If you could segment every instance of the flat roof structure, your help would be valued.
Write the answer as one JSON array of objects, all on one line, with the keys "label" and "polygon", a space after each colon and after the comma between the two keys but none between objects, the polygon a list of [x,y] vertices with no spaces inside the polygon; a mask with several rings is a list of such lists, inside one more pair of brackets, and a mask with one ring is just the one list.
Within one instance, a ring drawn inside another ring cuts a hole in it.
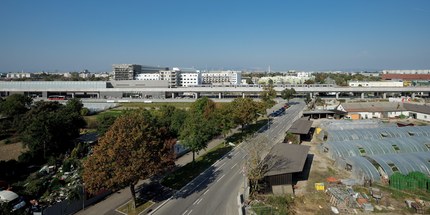
[{"label": "flat roof structure", "polygon": [[267,155],[265,159],[273,159],[274,164],[270,170],[266,174],[266,176],[270,176],[290,173],[301,172],[304,167],[310,147],[310,146],[291,144],[282,143],[278,143],[272,148],[271,152]]},{"label": "flat roof structure", "polygon": [[363,102],[361,103],[345,103],[338,105],[340,106],[347,112],[379,112],[398,111],[408,111],[406,110],[408,109],[404,108],[403,103],[393,102]]},{"label": "flat roof structure", "polygon": [[312,126],[313,122],[313,121],[308,120],[308,117],[304,118],[301,118],[295,121],[288,131],[294,134],[308,134]]}]

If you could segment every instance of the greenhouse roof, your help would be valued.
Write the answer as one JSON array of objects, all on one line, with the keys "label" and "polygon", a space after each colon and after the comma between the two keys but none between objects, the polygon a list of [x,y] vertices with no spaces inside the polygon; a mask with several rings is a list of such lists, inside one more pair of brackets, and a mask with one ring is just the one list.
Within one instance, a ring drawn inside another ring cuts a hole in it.
[{"label": "greenhouse roof", "polygon": [[390,138],[410,137],[415,136],[430,136],[430,126],[416,126],[412,127],[408,126],[409,127],[382,127],[367,129],[361,129],[339,130],[329,130],[322,132],[327,138],[323,138],[330,142],[339,141],[364,140],[370,140]]},{"label": "greenhouse roof", "polygon": [[421,172],[427,175],[430,175],[430,152],[416,152],[414,153],[402,153],[396,154],[374,155],[362,157],[349,157],[346,159],[346,163],[350,164],[355,172],[358,170],[362,172],[366,178],[371,179],[375,181],[379,181],[381,177],[379,171],[378,173],[378,168],[382,169],[389,177],[395,172],[399,172],[403,174],[407,174],[416,171]]},{"label": "greenhouse roof", "polygon": [[356,129],[369,128],[388,127],[392,127],[396,125],[394,124],[382,123],[381,121],[377,120],[361,120],[357,121],[343,120],[339,120],[333,121],[335,120],[329,120],[331,121],[326,121],[322,122],[320,127],[324,129],[325,130],[345,130]]},{"label": "greenhouse roof", "polygon": [[329,149],[329,153],[334,160],[340,157],[359,156],[371,155],[392,154],[412,152],[421,152],[430,151],[430,137],[424,136],[418,136],[416,137],[387,138],[383,139],[361,140],[345,141],[329,142],[323,143],[323,147]]}]

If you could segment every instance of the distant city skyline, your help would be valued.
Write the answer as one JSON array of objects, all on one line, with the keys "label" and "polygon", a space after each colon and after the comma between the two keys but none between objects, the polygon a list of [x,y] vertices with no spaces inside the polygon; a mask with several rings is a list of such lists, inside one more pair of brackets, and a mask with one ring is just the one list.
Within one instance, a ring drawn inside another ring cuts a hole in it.
[{"label": "distant city skyline", "polygon": [[229,69],[266,70],[270,65],[271,71],[285,71],[289,70],[312,71],[342,70],[347,71],[373,71],[387,69],[430,69],[430,0],[386,0],[374,1],[370,0],[294,1],[230,1],[226,0],[210,1],[187,0],[183,1],[141,1],[137,0],[123,1],[55,1],[5,0],[0,2],[0,72],[24,72],[56,71],[63,72],[80,71],[87,69],[91,72],[110,72],[112,64],[131,63],[147,65],[204,69]]}]

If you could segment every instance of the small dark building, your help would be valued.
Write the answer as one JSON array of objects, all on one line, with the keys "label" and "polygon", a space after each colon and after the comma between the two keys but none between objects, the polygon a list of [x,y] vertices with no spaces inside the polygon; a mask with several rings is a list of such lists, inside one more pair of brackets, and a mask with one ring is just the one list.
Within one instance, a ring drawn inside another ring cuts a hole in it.
[{"label": "small dark building", "polygon": [[309,117],[304,117],[295,121],[288,131],[290,133],[297,135],[299,143],[303,142],[301,141],[304,140],[310,140],[312,136],[313,129],[312,128],[313,121],[311,121],[310,122]]},{"label": "small dark building", "polygon": [[298,180],[294,178],[296,174],[293,173],[299,173],[303,172],[305,164],[307,159],[310,146],[291,144],[279,143],[273,147],[270,153],[265,158],[269,160],[270,170],[266,173],[265,178],[266,183],[269,185],[273,194],[282,194],[289,193],[293,194],[293,183]]}]

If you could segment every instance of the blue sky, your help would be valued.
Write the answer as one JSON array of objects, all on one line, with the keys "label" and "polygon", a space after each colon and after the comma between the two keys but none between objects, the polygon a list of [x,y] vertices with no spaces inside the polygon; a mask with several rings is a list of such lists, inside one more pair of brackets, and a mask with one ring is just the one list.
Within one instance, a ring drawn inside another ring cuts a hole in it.
[{"label": "blue sky", "polygon": [[0,72],[19,71],[79,71],[85,69],[95,72],[111,70],[111,65],[115,63],[132,63],[148,65],[228,69],[232,68],[265,69],[270,65],[272,70],[348,70],[405,69],[430,69],[430,0],[424,0],[294,0],[262,1],[240,0],[129,0],[125,1],[117,0],[77,0],[69,1],[39,0],[0,0]]}]

